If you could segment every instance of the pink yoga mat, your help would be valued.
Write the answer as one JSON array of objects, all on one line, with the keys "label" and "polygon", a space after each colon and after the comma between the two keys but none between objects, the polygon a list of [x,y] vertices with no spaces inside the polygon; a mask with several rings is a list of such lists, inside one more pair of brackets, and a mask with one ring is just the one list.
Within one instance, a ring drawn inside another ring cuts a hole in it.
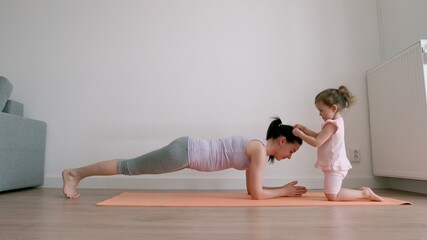
[{"label": "pink yoga mat", "polygon": [[238,192],[125,192],[111,198],[96,204],[98,206],[121,206],[170,207],[230,207],[281,206],[368,206],[401,205],[411,205],[412,203],[405,201],[384,197],[382,202],[376,202],[365,200],[334,202],[327,200],[322,192],[309,192],[302,197],[285,197],[263,200],[253,200],[246,193]]}]

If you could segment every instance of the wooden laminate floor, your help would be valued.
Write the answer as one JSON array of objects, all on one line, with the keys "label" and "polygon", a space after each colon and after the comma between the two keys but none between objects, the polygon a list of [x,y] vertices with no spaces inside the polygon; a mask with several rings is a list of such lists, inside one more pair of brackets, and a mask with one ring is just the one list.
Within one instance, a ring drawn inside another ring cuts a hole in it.
[{"label": "wooden laminate floor", "polygon": [[64,199],[61,189],[52,189],[40,188],[0,193],[0,239],[87,239],[96,240],[119,239],[123,240],[138,239],[189,239],[193,240],[226,239],[252,240],[261,239],[275,239],[356,240],[384,239],[389,240],[400,239],[427,239],[427,195],[391,190],[376,190],[383,196],[398,198],[413,202],[413,206],[369,206],[363,207],[353,206],[309,207],[251,207],[229,208],[184,208],[162,207],[98,207],[94,204],[124,191],[108,189],[80,189],[82,196],[79,200]]}]

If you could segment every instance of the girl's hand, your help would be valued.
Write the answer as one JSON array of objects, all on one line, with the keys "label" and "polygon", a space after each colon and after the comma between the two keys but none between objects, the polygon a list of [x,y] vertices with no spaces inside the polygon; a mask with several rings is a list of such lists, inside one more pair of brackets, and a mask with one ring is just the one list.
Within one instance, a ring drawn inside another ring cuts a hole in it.
[{"label": "girl's hand", "polygon": [[293,126],[295,127],[293,128],[298,128],[300,130],[304,132],[306,130],[304,129],[308,129],[303,125],[299,124],[297,124]]},{"label": "girl's hand", "polygon": [[294,135],[298,137],[300,137],[303,133],[303,131],[296,127],[292,130],[293,135]]}]

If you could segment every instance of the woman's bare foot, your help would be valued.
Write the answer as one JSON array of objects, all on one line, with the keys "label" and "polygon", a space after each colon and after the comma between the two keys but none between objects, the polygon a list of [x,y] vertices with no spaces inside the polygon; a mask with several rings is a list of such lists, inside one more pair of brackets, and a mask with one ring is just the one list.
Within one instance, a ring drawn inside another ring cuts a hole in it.
[{"label": "woman's bare foot", "polygon": [[67,169],[62,172],[63,184],[63,192],[66,197],[72,199],[76,199],[80,197],[80,193],[79,195],[76,191],[78,185],[80,181],[77,176],[74,175],[72,170],[71,169]]},{"label": "woman's bare foot", "polygon": [[364,187],[360,188],[360,189],[367,198],[372,201],[383,201],[383,199],[372,191],[369,187]]}]

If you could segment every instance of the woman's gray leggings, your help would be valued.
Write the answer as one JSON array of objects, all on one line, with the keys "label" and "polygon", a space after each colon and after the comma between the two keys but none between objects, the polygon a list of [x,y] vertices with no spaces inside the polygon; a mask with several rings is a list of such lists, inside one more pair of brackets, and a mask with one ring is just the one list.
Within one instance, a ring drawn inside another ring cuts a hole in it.
[{"label": "woman's gray leggings", "polygon": [[171,142],[171,143],[164,147],[135,158],[126,160],[117,160],[117,173],[127,175],[152,174],[156,174],[167,173],[177,171],[188,167],[189,163],[188,158],[188,137],[181,137]]}]

